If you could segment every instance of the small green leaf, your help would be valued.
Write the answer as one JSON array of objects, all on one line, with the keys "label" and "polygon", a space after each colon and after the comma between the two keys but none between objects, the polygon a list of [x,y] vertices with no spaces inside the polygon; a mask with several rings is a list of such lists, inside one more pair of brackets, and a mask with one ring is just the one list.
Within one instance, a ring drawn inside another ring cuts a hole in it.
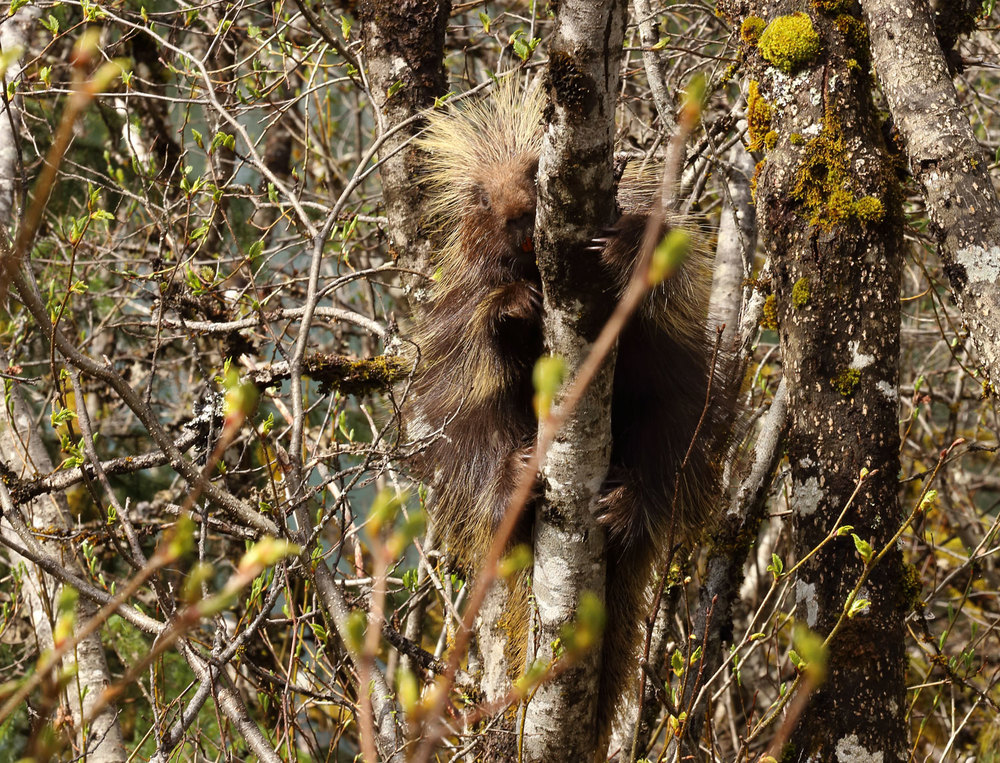
[{"label": "small green leaf", "polygon": [[853,618],[859,614],[863,614],[865,610],[869,608],[870,604],[869,600],[859,598],[853,601],[849,609],[847,614],[849,618]]},{"label": "small green leaf", "polygon": [[862,539],[856,534],[852,533],[852,535],[856,549],[866,565],[870,562],[873,554],[872,548],[868,542]]},{"label": "small green leaf", "polygon": [[783,563],[780,557],[776,554],[772,552],[772,560],[770,565],[766,569],[771,572],[775,580],[779,578],[783,572]]},{"label": "small green leaf", "polygon": [[547,416],[558,392],[563,382],[566,370],[565,361],[560,356],[544,355],[536,362],[533,372],[533,382],[535,390],[534,403],[536,415],[540,419]]},{"label": "small green leaf", "polygon": [[655,286],[673,274],[686,258],[691,248],[691,235],[681,228],[672,228],[654,250],[650,263],[648,275],[648,282],[651,286]]}]

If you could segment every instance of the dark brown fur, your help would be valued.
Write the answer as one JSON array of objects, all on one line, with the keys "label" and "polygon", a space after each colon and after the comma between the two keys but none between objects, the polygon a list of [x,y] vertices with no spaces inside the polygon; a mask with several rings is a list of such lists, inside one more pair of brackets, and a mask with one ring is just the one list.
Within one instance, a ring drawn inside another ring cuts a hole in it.
[{"label": "dark brown fur", "polygon": [[[416,472],[434,487],[432,514],[439,536],[454,561],[472,575],[483,558],[514,491],[519,470],[536,437],[537,423],[532,406],[532,368],[543,350],[540,279],[530,242],[534,223],[536,152],[514,152],[509,159],[469,168],[467,184],[452,193],[451,243],[429,305],[419,318],[415,338],[421,353],[410,400],[404,411],[411,432],[430,439],[417,460]],[[664,559],[668,543],[695,539],[709,518],[716,494],[732,384],[716,381],[712,402],[706,407],[714,344],[706,329],[707,288],[704,255],[695,255],[669,280],[655,289],[620,338],[613,388],[611,464],[598,511],[607,532],[607,629],[604,642],[599,725],[603,737],[627,690],[636,683],[638,635],[649,606],[649,590],[655,563]],[[624,215],[603,255],[610,281],[621,292],[632,271],[646,219],[641,211]],[[516,543],[530,540],[530,509],[520,527]],[[523,665],[523,632],[510,652]],[[527,632],[527,611],[513,617]]]}]

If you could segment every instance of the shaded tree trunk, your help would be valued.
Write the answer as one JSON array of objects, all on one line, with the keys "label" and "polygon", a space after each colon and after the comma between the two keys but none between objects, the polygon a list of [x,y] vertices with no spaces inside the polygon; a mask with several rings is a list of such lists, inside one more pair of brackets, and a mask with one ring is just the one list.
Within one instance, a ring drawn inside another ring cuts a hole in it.
[{"label": "shaded tree trunk", "polygon": [[[719,3],[740,24],[752,13],[769,24],[757,45],[747,44],[749,75],[754,81],[750,100],[751,134],[771,148],[757,174],[756,201],[763,239],[772,260],[781,349],[789,399],[788,455],[791,467],[797,557],[801,558],[822,543],[848,505],[843,521],[878,553],[893,537],[901,522],[897,497],[899,437],[897,429],[899,328],[899,284],[902,223],[899,191],[882,142],[867,78],[856,62],[867,60],[862,38],[854,34],[860,18],[855,6],[851,25],[814,10],[802,15],[800,3],[755,1]],[[842,616],[850,594],[866,570],[849,534],[826,543],[800,570],[796,585],[798,619],[823,637],[838,629],[830,641],[825,681],[815,691],[793,730],[782,760],[905,759],[902,558],[895,547],[871,570],[858,598],[868,601],[850,618]],[[859,489],[863,469],[870,472]]]}]

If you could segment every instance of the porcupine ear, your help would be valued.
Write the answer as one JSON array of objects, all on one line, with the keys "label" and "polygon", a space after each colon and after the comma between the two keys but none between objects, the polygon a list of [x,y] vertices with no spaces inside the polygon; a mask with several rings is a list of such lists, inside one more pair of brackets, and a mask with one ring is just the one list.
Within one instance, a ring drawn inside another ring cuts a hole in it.
[{"label": "porcupine ear", "polygon": [[427,115],[428,127],[417,140],[417,146],[427,153],[422,181],[427,186],[432,203],[428,213],[436,220],[459,220],[467,206],[470,189],[470,172],[523,155],[537,156],[540,150],[542,133],[541,125],[542,91],[537,85],[527,88],[520,86],[517,75],[508,75],[497,81],[491,91],[467,104],[451,105]]}]

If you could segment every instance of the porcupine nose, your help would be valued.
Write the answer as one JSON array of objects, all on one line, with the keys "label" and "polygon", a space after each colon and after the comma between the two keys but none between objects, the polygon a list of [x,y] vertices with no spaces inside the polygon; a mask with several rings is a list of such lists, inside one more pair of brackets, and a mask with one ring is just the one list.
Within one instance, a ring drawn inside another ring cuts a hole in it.
[{"label": "porcupine nose", "polygon": [[513,219],[509,220],[507,224],[510,239],[516,249],[525,254],[529,254],[534,252],[533,232],[535,219],[533,209],[530,213],[526,212]]}]

